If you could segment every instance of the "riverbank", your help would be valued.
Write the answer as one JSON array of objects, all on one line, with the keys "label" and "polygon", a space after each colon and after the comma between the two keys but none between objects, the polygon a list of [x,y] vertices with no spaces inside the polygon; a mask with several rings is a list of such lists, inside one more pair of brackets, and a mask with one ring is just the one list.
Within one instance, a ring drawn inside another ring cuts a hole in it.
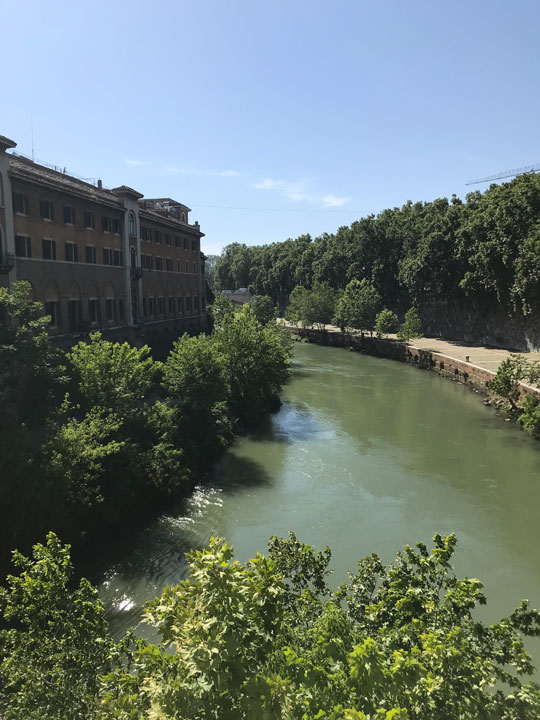
[{"label": "riverbank", "polygon": [[[423,338],[408,344],[399,341],[396,336],[381,338],[343,332],[335,326],[326,326],[325,331],[312,328],[297,328],[287,323],[283,324],[298,337],[328,345],[349,348],[372,355],[396,360],[414,365],[419,368],[429,370],[455,381],[472,387],[483,392],[487,392],[487,383],[495,376],[497,369],[503,360],[511,355],[509,350],[481,346],[469,345],[456,341],[448,341],[436,338]],[[522,395],[532,394],[540,397],[540,389],[521,382]],[[517,353],[531,360],[540,360],[540,353]]]}]

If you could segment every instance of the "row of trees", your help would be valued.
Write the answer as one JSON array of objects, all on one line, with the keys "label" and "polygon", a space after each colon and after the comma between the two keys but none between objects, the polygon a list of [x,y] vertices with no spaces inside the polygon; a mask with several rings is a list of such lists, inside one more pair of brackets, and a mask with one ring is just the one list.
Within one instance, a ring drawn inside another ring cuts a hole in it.
[{"label": "row of trees", "polygon": [[303,720],[310,718],[330,720],[536,720],[540,715],[540,686],[530,681],[534,668],[523,639],[540,635],[540,614],[524,601],[511,615],[489,626],[478,620],[476,608],[486,602],[480,580],[455,577],[450,564],[457,539],[435,535],[432,551],[423,544],[406,548],[386,567],[375,554],[361,560],[347,582],[332,590],[328,583],[330,551],[317,552],[294,537],[270,539],[269,553],[240,564],[225,541],[211,539],[208,549],[189,553],[189,578],[146,605],[145,619],[161,639],[156,643],[134,642],[130,633],[119,642],[113,641],[95,589],[85,579],[73,588],[69,552],[51,532],[45,545],[35,546],[32,558],[15,553],[16,571],[0,591],[0,716],[7,720],[153,720]]},{"label": "row of trees", "polygon": [[481,302],[498,304],[509,313],[516,312],[527,314],[538,308],[538,285],[540,274],[540,176],[527,174],[501,185],[493,185],[484,193],[474,192],[467,195],[465,202],[454,196],[450,200],[443,198],[428,202],[406,203],[403,207],[384,210],[380,214],[367,216],[332,234],[324,234],[314,239],[307,235],[264,246],[251,246],[235,243],[226,247],[215,268],[216,288],[250,287],[253,293],[267,295],[283,310],[292,291],[298,285],[311,289],[317,283],[326,283],[336,290],[343,290],[352,279],[369,281],[381,296],[383,305],[395,310],[413,306],[421,308],[424,302],[434,299],[455,304],[472,297]]},{"label": "row of trees", "polygon": [[396,313],[386,308],[382,308],[382,299],[375,287],[364,278],[361,282],[356,279],[351,280],[343,291],[336,291],[327,283],[316,282],[310,290],[300,285],[296,286],[291,293],[285,317],[290,322],[296,325],[301,322],[305,328],[314,325],[323,330],[327,324],[334,323],[339,326],[354,331],[376,333],[378,337],[397,332],[399,339],[407,342],[411,339],[421,337],[421,323],[415,308],[410,308],[406,314],[404,322],[400,325]]},{"label": "row of trees", "polygon": [[66,353],[53,347],[45,332],[48,322],[40,303],[29,302],[27,283],[17,283],[11,291],[0,287],[0,506],[2,510],[0,548],[5,558],[11,547],[24,546],[51,528],[74,540],[91,531],[113,526],[134,515],[147,513],[148,506],[191,486],[194,478],[231,441],[239,424],[246,424],[279,402],[278,393],[288,374],[289,348],[275,323],[262,326],[249,306],[237,312],[224,308],[211,336],[179,337],[164,363],[153,360],[149,348],[105,341],[98,332]]}]

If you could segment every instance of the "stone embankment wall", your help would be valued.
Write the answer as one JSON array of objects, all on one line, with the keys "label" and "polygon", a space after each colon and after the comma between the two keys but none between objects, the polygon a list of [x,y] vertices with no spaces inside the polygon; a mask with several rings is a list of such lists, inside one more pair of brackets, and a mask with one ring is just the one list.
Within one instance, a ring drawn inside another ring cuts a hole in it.
[{"label": "stone embankment wall", "polygon": [[419,311],[423,326],[423,331],[426,337],[440,337],[450,340],[460,340],[466,343],[484,345],[516,351],[529,352],[540,350],[540,313],[532,313],[526,317],[521,314],[510,316],[497,306],[472,301],[466,304],[450,305],[444,302],[435,302],[423,304]]},{"label": "stone embankment wall", "polygon": [[[471,363],[465,362],[434,351],[422,349],[393,340],[359,335],[353,335],[343,332],[287,327],[295,335],[314,342],[337,347],[348,348],[368,354],[408,363],[418,368],[432,371],[452,380],[472,387],[483,392],[487,392],[486,383],[493,378],[495,373]],[[540,390],[522,383],[521,387],[523,395],[532,394],[540,397]]]}]

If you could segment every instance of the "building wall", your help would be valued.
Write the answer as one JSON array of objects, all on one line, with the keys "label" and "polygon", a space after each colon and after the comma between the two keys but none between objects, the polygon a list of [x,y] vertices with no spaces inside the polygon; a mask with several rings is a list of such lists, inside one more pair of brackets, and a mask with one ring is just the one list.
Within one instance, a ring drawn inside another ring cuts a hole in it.
[{"label": "building wall", "polygon": [[[0,272],[0,285],[9,285],[17,279],[30,282],[33,298],[44,303],[46,310],[54,319],[49,333],[59,336],[84,333],[99,329],[129,337],[155,336],[156,332],[205,329],[206,323],[204,265],[201,260],[199,227],[143,209],[140,204],[141,194],[125,186],[109,192],[62,173],[7,154],[5,150],[15,145],[8,139],[0,136],[0,196],[0,255],[9,252],[17,255],[12,273]],[[42,201],[50,202],[50,212],[42,212]]]}]

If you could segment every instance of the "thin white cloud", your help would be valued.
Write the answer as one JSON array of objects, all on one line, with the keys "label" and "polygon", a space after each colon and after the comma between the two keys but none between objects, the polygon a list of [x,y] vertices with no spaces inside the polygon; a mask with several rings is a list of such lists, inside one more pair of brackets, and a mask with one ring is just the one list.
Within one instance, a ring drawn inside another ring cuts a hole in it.
[{"label": "thin white cloud", "polygon": [[341,197],[330,193],[323,196],[310,190],[313,181],[309,178],[304,178],[293,182],[280,179],[265,178],[263,180],[253,184],[252,187],[257,189],[278,191],[283,197],[292,202],[299,203],[301,202],[321,206],[324,208],[337,207],[341,207],[349,201],[349,197]]},{"label": "thin white cloud", "polygon": [[222,177],[235,177],[239,176],[240,173],[234,170],[224,170],[222,171],[211,171],[207,173],[209,176]]},{"label": "thin white cloud", "polygon": [[139,167],[148,166],[151,164],[149,161],[145,161],[134,159],[124,158],[123,162],[128,165],[134,167]]},{"label": "thin white cloud", "polygon": [[329,194],[321,198],[324,207],[341,207],[349,201],[349,197],[341,197],[331,194]]},{"label": "thin white cloud", "polygon": [[232,178],[241,175],[238,171],[230,169],[224,170],[208,170],[193,168],[183,167],[172,165],[165,166],[162,166],[161,171],[167,174],[181,174],[204,177],[217,177]]}]

